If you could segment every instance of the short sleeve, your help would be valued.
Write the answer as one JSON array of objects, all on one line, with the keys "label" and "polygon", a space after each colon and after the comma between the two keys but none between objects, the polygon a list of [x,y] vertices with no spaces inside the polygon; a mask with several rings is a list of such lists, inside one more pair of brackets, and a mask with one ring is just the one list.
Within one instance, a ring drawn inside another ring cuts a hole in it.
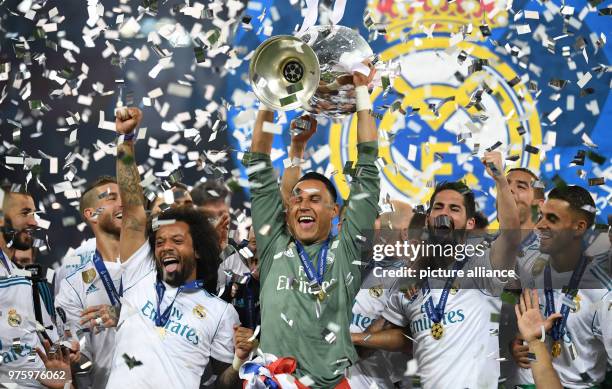
[{"label": "short sleeve", "polygon": [[132,287],[152,271],[155,271],[155,260],[148,240],[145,241],[142,246],[135,252],[132,255],[128,260],[123,262],[121,265],[122,276],[121,281],[123,284],[123,290],[126,291]]},{"label": "short sleeve", "polygon": [[407,301],[403,293],[399,291],[394,292],[390,294],[385,307],[382,314],[383,318],[391,323],[400,327],[405,327],[409,324],[409,320],[402,304]]},{"label": "short sleeve", "polygon": [[234,333],[234,325],[240,325],[239,317],[237,312],[233,306],[229,304],[226,304],[226,308],[219,322],[218,327],[213,337],[211,345],[211,357],[220,362],[229,363],[233,363],[234,351],[234,343],[233,339]]},{"label": "short sleeve", "polygon": [[[60,284],[59,291],[55,299],[55,307],[61,309],[65,314],[67,324],[74,328],[80,328],[80,317],[81,313],[84,309],[84,304],[81,300],[77,292],[74,288],[68,281],[68,279],[63,279]],[[62,320],[60,313],[57,320]]]},{"label": "short sleeve", "polygon": [[612,365],[612,292],[608,291],[599,303],[595,315],[593,322],[594,327],[593,331],[598,339],[602,342],[606,352],[608,365]]}]

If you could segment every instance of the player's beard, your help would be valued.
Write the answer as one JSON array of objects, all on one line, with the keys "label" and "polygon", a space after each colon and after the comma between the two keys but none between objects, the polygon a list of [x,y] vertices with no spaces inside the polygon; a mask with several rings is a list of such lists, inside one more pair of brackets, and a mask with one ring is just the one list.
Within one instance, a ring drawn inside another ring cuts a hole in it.
[{"label": "player's beard", "polygon": [[2,229],[3,237],[6,243],[11,243],[11,248],[14,248],[18,250],[27,250],[31,248],[33,244],[33,238],[31,234],[23,230],[16,231],[13,227],[12,222],[9,217],[5,217],[5,225]]},{"label": "player's beard", "polygon": [[180,266],[178,270],[173,272],[166,272],[163,265],[161,265],[161,270],[163,273],[163,278],[165,282],[173,287],[179,287],[183,285],[193,272],[195,268],[195,259],[192,258],[187,260],[181,259],[179,265]]},{"label": "player's beard", "polygon": [[100,217],[98,222],[100,229],[104,232],[110,235],[114,236],[118,239],[121,231],[121,227],[115,224],[113,219],[113,215],[109,213],[101,215],[99,215],[103,217]]},{"label": "player's beard", "polygon": [[433,250],[434,254],[426,257],[425,256],[421,258],[419,266],[420,269],[425,269],[429,268],[434,269],[447,269],[455,260],[454,255],[450,256],[445,256],[446,247],[451,246],[453,247],[452,252],[455,252],[454,247],[464,242],[466,235],[466,224],[457,229],[452,223],[449,229],[441,229],[430,226],[427,227],[428,235],[428,239],[426,243],[431,245],[435,245],[443,249],[439,249]]}]

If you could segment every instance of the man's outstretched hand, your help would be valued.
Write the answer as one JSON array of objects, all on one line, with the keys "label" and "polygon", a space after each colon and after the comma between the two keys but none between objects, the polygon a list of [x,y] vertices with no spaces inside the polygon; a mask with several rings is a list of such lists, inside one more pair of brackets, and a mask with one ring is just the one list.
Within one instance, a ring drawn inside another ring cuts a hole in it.
[{"label": "man's outstretched hand", "polygon": [[294,135],[293,134],[295,130],[297,133],[296,121],[291,121],[291,131],[292,129],[291,143],[294,144],[305,145],[312,136],[317,130],[317,120],[313,117],[309,115],[304,115],[299,118],[309,123],[308,128],[304,129]]},{"label": "man's outstretched hand", "polygon": [[363,62],[369,67],[370,71],[368,76],[367,74],[367,76],[362,73],[358,71],[354,71],[353,74],[353,84],[357,87],[362,86],[366,86],[366,87],[371,83],[374,78],[376,73],[376,69],[372,63],[368,61],[369,62]]},{"label": "man's outstretched hand", "polygon": [[539,299],[537,290],[524,289],[521,296],[519,304],[515,305],[515,311],[517,318],[518,327],[522,338],[529,342],[540,338],[542,331],[542,327],[544,327],[544,331],[549,331],[556,320],[562,317],[560,313],[555,313],[544,319],[541,313],[539,305]]},{"label": "man's outstretched hand", "polygon": [[133,132],[139,125],[142,119],[142,111],[135,107],[124,107],[116,110],[116,131],[121,134],[129,134]]}]

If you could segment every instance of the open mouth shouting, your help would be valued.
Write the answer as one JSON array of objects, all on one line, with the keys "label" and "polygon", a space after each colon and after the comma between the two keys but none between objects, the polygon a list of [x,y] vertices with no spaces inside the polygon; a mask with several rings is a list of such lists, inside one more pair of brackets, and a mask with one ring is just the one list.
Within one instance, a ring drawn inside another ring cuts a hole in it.
[{"label": "open mouth shouting", "polygon": [[313,228],[315,225],[315,218],[311,216],[305,215],[298,217],[298,224],[301,228],[305,230],[309,230]]},{"label": "open mouth shouting", "polygon": [[162,266],[165,271],[165,272],[170,273],[177,271],[180,261],[174,256],[167,256],[163,258],[162,259]]},{"label": "open mouth shouting", "polygon": [[120,211],[114,214],[115,219],[116,218],[120,220],[122,220],[122,211]]}]

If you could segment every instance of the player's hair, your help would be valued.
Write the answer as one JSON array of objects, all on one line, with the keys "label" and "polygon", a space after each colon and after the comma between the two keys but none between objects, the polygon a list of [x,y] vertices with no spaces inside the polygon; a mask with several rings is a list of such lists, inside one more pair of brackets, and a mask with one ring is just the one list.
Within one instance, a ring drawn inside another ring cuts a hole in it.
[{"label": "player's hair", "polygon": [[[523,172],[529,175],[536,181],[540,181],[540,179],[534,172],[527,168],[521,167],[517,167],[515,168],[509,169],[506,175],[507,175],[514,171],[518,171]],[[538,200],[546,199],[545,198],[545,193],[544,188],[538,187],[534,187],[532,182],[532,187],[534,194],[534,198]]]},{"label": "player's hair", "polygon": [[548,198],[549,200],[554,199],[566,201],[570,205],[570,209],[583,217],[587,222],[587,228],[590,228],[593,224],[595,220],[595,212],[586,209],[595,209],[595,203],[589,191],[582,187],[575,185],[570,186],[556,187],[549,193]]},{"label": "player's hair", "polygon": [[9,204],[9,200],[10,200],[12,196],[19,195],[26,196],[31,198],[34,199],[34,197],[31,193],[26,191],[12,190],[9,188],[7,189],[2,189],[4,193],[3,192],[2,202],[1,206],[0,211],[4,210],[5,214]]},{"label": "player's hair", "polygon": [[487,216],[481,211],[477,211],[474,216],[475,220],[475,228],[480,229],[485,229],[488,227],[489,223]]},{"label": "player's hair", "polygon": [[[147,199],[149,198],[145,198],[145,208],[148,212],[152,211],[154,205],[160,197],[160,195],[156,195],[152,200]],[[173,182],[170,188],[171,189],[177,188],[187,193],[191,194],[187,185],[181,182]]]},{"label": "player's hair", "polygon": [[[218,236],[214,227],[203,214],[194,208],[184,207],[178,207],[176,208],[169,208],[157,215],[157,220],[172,220],[175,222],[184,222],[189,226],[189,230],[192,240],[194,253],[197,253],[199,257],[196,261],[196,279],[203,281],[204,289],[213,295],[216,294],[217,280],[217,270],[221,262],[219,257],[220,251]],[[156,232],[152,230],[151,222],[149,224],[149,242],[153,251],[155,250],[155,242]]]},{"label": "player's hair", "polygon": [[325,186],[330,194],[334,203],[336,203],[337,199],[337,191],[334,186],[332,182],[325,176],[319,173],[312,171],[314,172],[309,172],[303,175],[298,181],[298,183],[303,181],[310,180],[316,180],[322,182]]},{"label": "player's hair", "polygon": [[194,204],[197,206],[204,206],[212,202],[223,201],[228,203],[230,191],[224,184],[214,180],[207,180],[206,182],[196,185],[190,193]]},{"label": "player's hair", "polygon": [[471,190],[465,183],[458,181],[453,182],[442,182],[437,184],[431,197],[429,203],[429,207],[427,211],[428,215],[430,213],[435,202],[435,199],[438,193],[445,190],[452,190],[457,192],[463,196],[464,202],[464,206],[466,210],[467,219],[473,218],[476,212],[475,199],[474,193]]},{"label": "player's hair", "polygon": [[81,216],[83,216],[84,210],[93,206],[98,197],[94,189],[104,185],[107,185],[112,183],[116,184],[117,182],[116,178],[111,176],[106,175],[102,175],[97,178],[91,183],[90,183],[82,193],[81,198],[79,202],[79,209]]}]

